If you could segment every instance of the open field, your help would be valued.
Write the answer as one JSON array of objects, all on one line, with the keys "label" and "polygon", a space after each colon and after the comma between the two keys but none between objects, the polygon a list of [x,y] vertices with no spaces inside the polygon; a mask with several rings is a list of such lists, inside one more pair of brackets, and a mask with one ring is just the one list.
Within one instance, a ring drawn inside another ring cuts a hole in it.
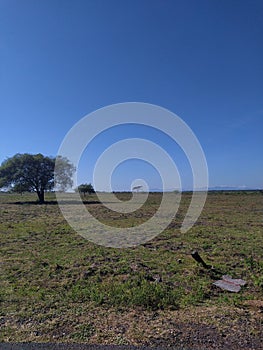
[{"label": "open field", "polygon": [[[260,349],[260,340],[263,336],[263,192],[246,192],[210,192],[202,214],[192,229],[184,234],[180,233],[180,227],[191,198],[190,194],[184,193],[177,216],[165,231],[153,240],[135,248],[115,249],[94,245],[75,233],[62,216],[53,194],[47,194],[47,204],[41,205],[34,203],[36,197],[32,194],[17,195],[0,193],[1,273],[1,341],[23,342],[27,341],[48,342],[82,342],[104,344],[160,345],[166,347],[178,344],[198,348],[222,348],[226,346],[232,349]],[[95,195],[87,197],[86,207],[98,218],[107,224],[125,228],[139,223],[153,215],[160,202],[161,194],[152,193],[141,210],[131,214],[116,215],[99,203]],[[211,284],[223,274],[246,280],[248,284],[238,293],[232,293],[221,290]],[[206,270],[192,259],[191,252],[194,248],[198,250],[205,261],[215,267],[215,271]],[[120,199],[126,200],[130,194],[119,194]]]}]

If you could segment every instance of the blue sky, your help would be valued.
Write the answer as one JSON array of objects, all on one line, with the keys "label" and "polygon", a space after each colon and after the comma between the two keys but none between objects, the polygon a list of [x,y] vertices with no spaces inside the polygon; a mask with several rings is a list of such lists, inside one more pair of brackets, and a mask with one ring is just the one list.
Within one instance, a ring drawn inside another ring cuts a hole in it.
[{"label": "blue sky", "polygon": [[[0,0],[0,111],[1,119],[0,162],[16,153],[41,153],[55,156],[66,133],[76,122],[87,114],[109,104],[131,101],[145,102],[159,105],[174,112],[188,124],[198,138],[206,155],[209,170],[210,186],[245,186],[257,188],[263,188],[263,43],[263,5],[262,1],[215,0],[157,1],[117,0],[105,1],[71,0]],[[146,137],[164,147],[176,161],[185,188],[191,187],[191,170],[181,151],[168,139],[156,131],[136,126],[129,129],[120,126],[102,134],[89,145],[82,159],[79,176],[79,182],[92,182],[92,169],[103,148],[125,137]],[[160,180],[154,169],[141,161],[132,160],[119,166],[113,177],[113,189],[128,189],[132,178],[146,176],[151,188],[160,187]]]}]

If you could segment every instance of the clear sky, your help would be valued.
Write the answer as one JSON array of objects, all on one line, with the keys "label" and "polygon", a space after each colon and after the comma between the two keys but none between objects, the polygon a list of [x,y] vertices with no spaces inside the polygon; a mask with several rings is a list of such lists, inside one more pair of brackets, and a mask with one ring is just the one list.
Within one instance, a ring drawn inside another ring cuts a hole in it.
[{"label": "clear sky", "polygon": [[[263,188],[263,20],[263,2],[251,0],[166,0],[70,0],[0,0],[0,113],[1,119],[0,162],[16,153],[41,153],[55,156],[66,133],[78,120],[94,110],[110,104],[131,101],[146,102],[162,106],[174,112],[188,124],[200,141],[208,162],[210,186],[226,186]],[[190,187],[191,177],[189,165],[173,144],[155,131],[136,126],[129,129],[120,127],[101,134],[88,148],[83,158],[79,182],[92,182],[92,171],[95,161],[105,147],[125,137],[147,137],[163,146],[176,160],[185,188]],[[148,173],[150,187],[158,189],[160,185],[158,175],[152,167],[138,160],[123,163],[115,172],[113,189],[128,189],[133,176],[140,177]]]}]

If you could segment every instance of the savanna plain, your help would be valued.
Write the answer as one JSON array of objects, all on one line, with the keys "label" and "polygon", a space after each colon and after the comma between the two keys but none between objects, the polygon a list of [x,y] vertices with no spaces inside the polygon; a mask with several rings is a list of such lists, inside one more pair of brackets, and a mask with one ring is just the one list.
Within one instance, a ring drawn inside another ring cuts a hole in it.
[{"label": "savanna plain", "polygon": [[[174,219],[164,231],[152,240],[136,247],[119,249],[100,246],[86,240],[71,228],[61,213],[54,193],[46,194],[46,204],[38,205],[34,194],[0,194],[1,280],[1,329],[0,342],[58,342],[75,343],[161,346],[165,348],[218,349],[262,349],[263,325],[263,191],[228,191],[222,192],[209,192],[203,212],[193,227],[187,233],[181,233],[180,228],[191,199],[191,193],[183,193],[179,209]],[[87,210],[99,220],[109,225],[124,228],[140,224],[150,218],[158,208],[162,197],[161,193],[150,193],[146,202],[141,208],[130,214],[115,213],[102,205],[94,193],[83,199]],[[247,281],[238,294],[223,290],[212,284],[224,274]],[[204,260],[214,268],[207,269],[195,261],[190,254],[196,249]],[[117,193],[118,198],[125,201],[131,197],[130,193]]]}]

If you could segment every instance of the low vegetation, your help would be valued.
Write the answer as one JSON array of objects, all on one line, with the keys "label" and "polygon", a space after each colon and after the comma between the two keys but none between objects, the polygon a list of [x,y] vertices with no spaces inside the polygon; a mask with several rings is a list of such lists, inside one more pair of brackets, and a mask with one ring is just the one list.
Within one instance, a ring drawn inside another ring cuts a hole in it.
[{"label": "low vegetation", "polygon": [[[157,344],[171,345],[175,340],[175,329],[201,324],[206,327],[212,327],[223,334],[232,323],[237,326],[236,332],[247,332],[249,339],[258,339],[262,335],[263,287],[263,229],[262,225],[263,197],[260,191],[243,192],[210,192],[202,214],[192,229],[183,235],[179,230],[191,198],[190,192],[183,194],[180,208],[173,222],[155,239],[135,248],[115,249],[95,245],[75,233],[62,216],[53,193],[46,194],[46,204],[38,205],[34,194],[0,194],[1,270],[1,317],[2,321],[1,341],[55,341],[127,344]],[[137,224],[152,216],[160,204],[161,194],[152,192],[139,213],[117,215],[101,205],[94,193],[86,197],[85,203],[89,211],[100,220],[111,225],[126,227]],[[238,293],[225,292],[213,285],[213,281],[225,273],[246,280],[248,284]],[[215,270],[210,271],[197,264],[192,258],[191,251],[197,249],[206,262],[214,266]],[[128,200],[130,193],[118,194],[119,199]]]}]

